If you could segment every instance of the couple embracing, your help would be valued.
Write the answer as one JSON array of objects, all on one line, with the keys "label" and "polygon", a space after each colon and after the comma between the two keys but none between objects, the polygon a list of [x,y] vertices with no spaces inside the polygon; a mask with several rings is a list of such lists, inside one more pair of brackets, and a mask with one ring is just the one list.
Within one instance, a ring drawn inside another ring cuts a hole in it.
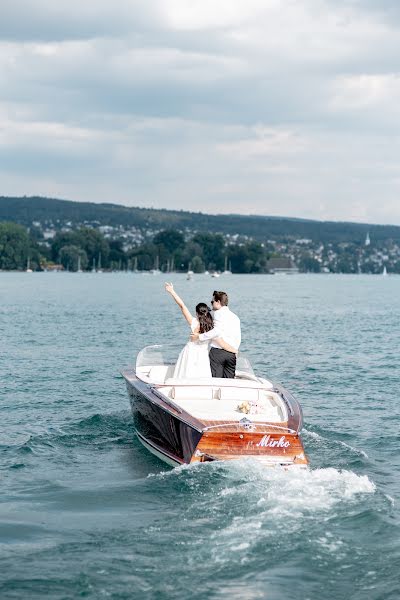
[{"label": "couple embracing", "polygon": [[212,310],[204,303],[197,304],[195,310],[196,316],[192,315],[183,301],[175,291],[171,283],[165,283],[165,289],[172,297],[180,308],[184,317],[190,326],[191,332],[190,340],[182,350],[176,364],[173,377],[181,379],[206,378],[214,377],[235,378],[236,359],[241,340],[240,319],[228,307],[228,297],[226,293],[221,291],[214,291],[211,302]]}]

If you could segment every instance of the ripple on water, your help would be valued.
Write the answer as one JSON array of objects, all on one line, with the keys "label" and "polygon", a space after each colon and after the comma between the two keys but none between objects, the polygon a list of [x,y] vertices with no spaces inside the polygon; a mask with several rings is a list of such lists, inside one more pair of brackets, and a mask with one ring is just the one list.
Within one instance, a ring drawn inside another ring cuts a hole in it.
[{"label": "ripple on water", "polygon": [[[398,500],[400,493],[398,438],[399,409],[398,390],[400,379],[396,353],[400,319],[400,278],[346,277],[291,277],[232,276],[223,282],[243,326],[243,349],[260,373],[287,386],[302,403],[306,426],[303,437],[311,468],[305,471],[265,470],[252,460],[171,469],[146,452],[134,438],[127,394],[118,370],[132,361],[138,350],[151,343],[186,342],[187,330],[175,305],[165,296],[159,278],[130,275],[115,275],[11,274],[1,273],[0,331],[6,352],[0,353],[1,407],[0,469],[2,481],[0,567],[0,598],[93,598],[212,598],[293,600],[392,599],[400,597],[397,567],[400,563]],[[173,280],[189,307],[210,296],[214,283],[201,275],[188,284],[183,276],[173,274]]]}]

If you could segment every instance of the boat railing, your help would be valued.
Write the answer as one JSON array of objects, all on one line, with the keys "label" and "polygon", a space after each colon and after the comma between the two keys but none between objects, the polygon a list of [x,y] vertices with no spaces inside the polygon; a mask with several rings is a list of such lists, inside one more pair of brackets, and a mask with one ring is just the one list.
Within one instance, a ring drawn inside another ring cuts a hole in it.
[{"label": "boat railing", "polygon": [[266,422],[260,422],[258,421],[254,422],[247,419],[236,422],[228,422],[214,425],[206,426],[203,431],[224,427],[241,426],[247,429],[253,429],[257,426],[266,426],[286,432],[286,433],[295,434],[298,432],[292,428],[280,426],[270,422],[264,421]]}]

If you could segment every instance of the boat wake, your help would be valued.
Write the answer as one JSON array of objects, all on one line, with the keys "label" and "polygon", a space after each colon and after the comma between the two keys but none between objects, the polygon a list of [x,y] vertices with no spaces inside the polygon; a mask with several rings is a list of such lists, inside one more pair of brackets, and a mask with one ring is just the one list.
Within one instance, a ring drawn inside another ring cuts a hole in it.
[{"label": "boat wake", "polygon": [[317,445],[320,450],[322,445],[329,449],[333,445],[338,445],[345,449],[349,452],[355,455],[364,459],[369,459],[368,454],[364,450],[355,447],[348,443],[334,437],[331,437],[336,434],[332,431],[330,435],[325,436],[315,431],[304,428],[303,427],[302,434],[305,440],[309,440]]},{"label": "boat wake", "polygon": [[[205,463],[195,466],[184,466],[149,477],[158,493],[162,493],[162,489],[174,490],[174,497],[179,496],[180,518],[183,523],[200,524],[203,529],[208,529],[208,555],[204,555],[205,562],[224,568],[228,565],[236,564],[238,568],[255,562],[260,569],[266,569],[262,557],[268,556],[269,568],[279,567],[285,561],[289,540],[291,551],[318,557],[318,561],[323,561],[325,556],[335,556],[338,561],[349,557],[350,546],[346,530],[341,524],[350,516],[363,519],[363,515],[374,513],[375,505],[385,502],[382,494],[376,494],[376,486],[367,476],[359,475],[351,471],[332,468],[291,470],[285,470],[277,468],[267,469],[252,459],[239,460],[226,463]],[[196,559],[199,551],[196,546]]]},{"label": "boat wake", "polygon": [[361,449],[358,449],[340,440],[338,440],[338,443],[344,447],[364,458],[367,459],[369,458],[366,452]]},{"label": "boat wake", "polygon": [[266,468],[258,463],[256,459],[240,459],[236,461],[207,463],[199,465],[184,465],[173,470],[149,475],[148,478],[165,479],[175,479],[178,484],[198,494],[208,502],[208,496],[216,493],[219,498],[224,499],[234,498],[236,503],[241,496],[248,501],[251,497],[251,504],[265,511],[269,511],[276,516],[311,514],[318,511],[325,512],[337,503],[355,501],[360,494],[374,494],[376,485],[365,475],[358,475],[351,471],[332,468],[306,469],[294,469]]}]

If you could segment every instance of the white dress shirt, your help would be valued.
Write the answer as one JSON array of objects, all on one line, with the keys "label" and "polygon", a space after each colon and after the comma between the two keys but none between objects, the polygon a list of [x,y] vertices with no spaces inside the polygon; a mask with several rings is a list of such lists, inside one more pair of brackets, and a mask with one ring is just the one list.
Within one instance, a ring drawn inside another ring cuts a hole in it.
[{"label": "white dress shirt", "polygon": [[238,350],[241,342],[241,335],[240,320],[237,315],[232,312],[227,306],[223,306],[219,310],[213,311],[214,327],[213,329],[205,333],[199,335],[199,339],[202,341],[211,340],[210,346],[221,349],[221,347],[218,343],[214,341],[214,338],[220,337],[227,343]]}]

